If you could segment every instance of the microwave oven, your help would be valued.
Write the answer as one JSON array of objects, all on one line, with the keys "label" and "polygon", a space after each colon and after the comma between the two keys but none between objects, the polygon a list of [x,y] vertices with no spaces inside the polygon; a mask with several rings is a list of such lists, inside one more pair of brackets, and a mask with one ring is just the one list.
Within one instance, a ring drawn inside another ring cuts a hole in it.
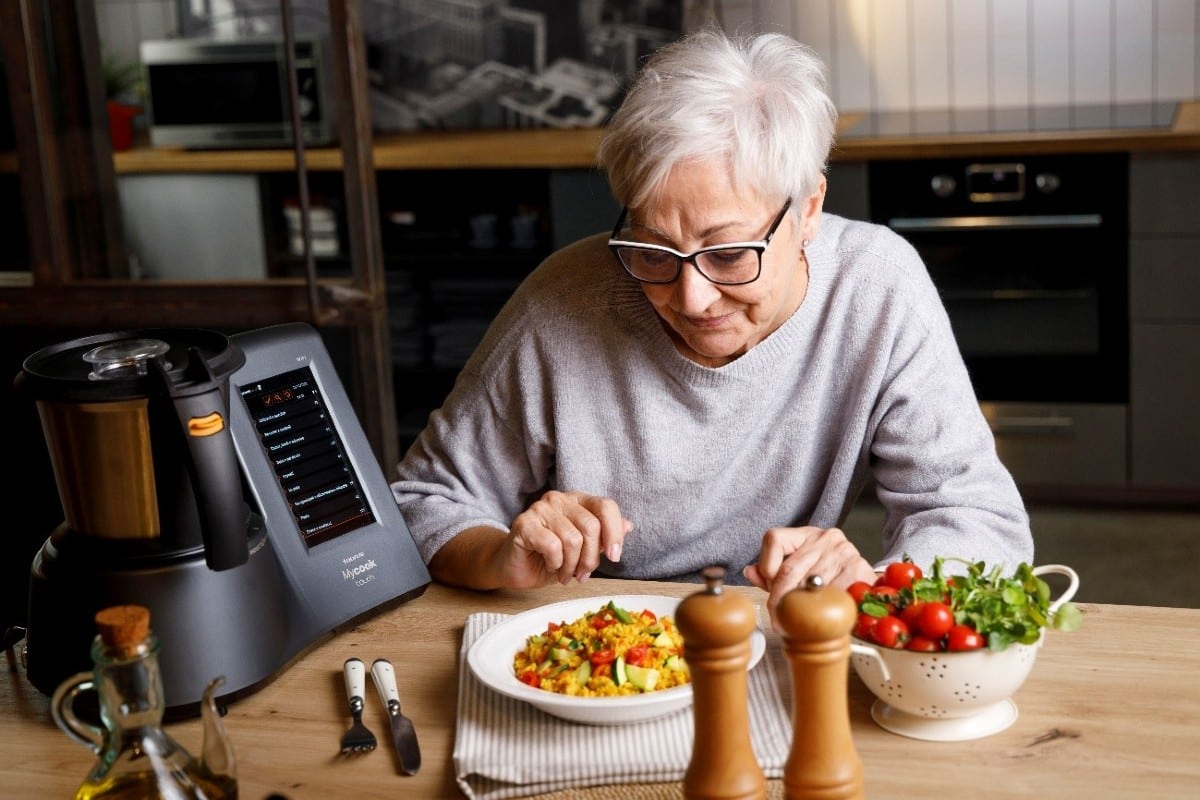
[{"label": "microwave oven", "polygon": [[[151,145],[203,149],[277,147],[294,144],[284,44],[279,37],[229,40],[195,39],[144,41],[140,46],[148,96],[146,115]],[[336,142],[336,111],[326,46],[323,39],[301,38],[294,42],[294,65],[296,73],[303,144],[318,147]]]}]

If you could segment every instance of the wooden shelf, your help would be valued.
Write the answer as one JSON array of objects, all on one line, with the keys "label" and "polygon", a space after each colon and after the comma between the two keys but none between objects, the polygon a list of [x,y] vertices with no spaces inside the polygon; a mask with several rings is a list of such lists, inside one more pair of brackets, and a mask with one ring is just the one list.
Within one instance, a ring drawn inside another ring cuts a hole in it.
[{"label": "wooden shelf", "polygon": [[[594,166],[595,151],[603,129],[533,129],[529,130],[499,129],[495,130],[446,131],[379,136],[374,141],[375,170],[489,168],[585,168]],[[136,148],[114,154],[115,168],[119,174],[143,173],[290,172],[296,169],[295,153],[289,149],[259,150],[187,150],[168,148]],[[336,146],[306,150],[305,162],[308,169],[314,171],[336,171],[342,169],[342,153]]]},{"label": "wooden shelf", "polygon": [[[1162,128],[918,135],[856,136],[853,131],[863,115],[846,111],[839,120],[839,135],[831,158],[837,161],[970,155],[1129,151],[1200,150],[1200,102],[1183,102],[1172,126]],[[549,169],[594,168],[596,151],[603,128],[569,129],[502,129],[430,131],[376,136],[374,143],[374,166],[377,171],[421,169]],[[292,149],[225,150],[190,150],[142,146],[113,154],[117,174],[192,173],[252,173],[293,172],[297,167]],[[342,170],[342,152],[337,146],[306,150],[306,167],[313,172]],[[15,172],[18,166],[15,153],[0,153],[0,171]]]}]

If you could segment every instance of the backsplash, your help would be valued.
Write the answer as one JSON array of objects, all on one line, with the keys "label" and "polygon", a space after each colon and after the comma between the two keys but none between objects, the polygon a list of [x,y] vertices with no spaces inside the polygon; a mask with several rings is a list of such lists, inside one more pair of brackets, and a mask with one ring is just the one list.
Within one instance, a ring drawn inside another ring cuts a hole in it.
[{"label": "backsplash", "polygon": [[[1200,4],[1192,0],[802,0],[676,0],[684,3],[686,25],[714,15],[728,28],[780,29],[815,47],[829,66],[831,91],[843,111],[947,110],[1033,106],[1087,105],[1191,99],[1200,94]],[[103,51],[136,60],[139,40],[169,37],[178,32],[178,4],[199,0],[95,0]],[[213,17],[237,13],[238,0],[204,0]],[[497,0],[478,0],[478,4],[546,7],[546,3]],[[581,7],[602,5],[602,0],[580,0]]]}]

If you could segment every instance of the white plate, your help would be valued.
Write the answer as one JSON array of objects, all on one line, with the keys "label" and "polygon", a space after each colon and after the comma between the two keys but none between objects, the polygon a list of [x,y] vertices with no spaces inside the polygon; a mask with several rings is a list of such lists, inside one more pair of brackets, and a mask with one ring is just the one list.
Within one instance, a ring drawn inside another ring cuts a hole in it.
[{"label": "white plate", "polygon": [[[545,712],[564,719],[592,725],[620,725],[660,717],[686,708],[692,701],[692,686],[688,685],[628,696],[606,697],[571,697],[528,686],[518,681],[513,668],[514,656],[524,647],[528,636],[544,632],[549,622],[572,622],[588,611],[596,611],[611,599],[617,606],[633,611],[649,609],[658,616],[673,616],[681,598],[649,595],[620,595],[582,598],[545,605],[514,616],[494,625],[478,638],[467,653],[467,662],[473,673],[487,686],[499,693],[528,703]],[[755,628],[750,639],[751,650],[748,669],[757,664],[765,651],[765,635]]]}]

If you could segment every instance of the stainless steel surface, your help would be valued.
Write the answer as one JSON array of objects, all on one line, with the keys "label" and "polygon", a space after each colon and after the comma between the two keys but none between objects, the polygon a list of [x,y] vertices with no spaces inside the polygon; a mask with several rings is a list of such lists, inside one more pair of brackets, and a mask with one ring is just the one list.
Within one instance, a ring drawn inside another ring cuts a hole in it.
[{"label": "stainless steel surface", "polygon": [[365,681],[365,666],[363,660],[356,658],[350,658],[345,661],[343,669],[352,722],[351,726],[342,737],[340,745],[341,753],[345,755],[357,755],[375,750],[377,741],[374,735],[363,723],[361,717],[364,705]]},{"label": "stainless steel surface", "polygon": [[888,225],[898,231],[930,231],[954,229],[997,230],[1010,229],[1071,228],[1088,228],[1100,226],[1102,219],[1100,214],[1068,214],[1052,215],[1041,215],[970,216],[914,217],[896,217],[888,220]]},{"label": "stainless steel surface", "polygon": [[371,673],[381,698],[387,707],[390,721],[392,736],[401,771],[405,774],[412,775],[419,770],[421,763],[421,755],[418,741],[412,721],[401,712],[398,690],[393,665],[387,659],[377,659],[372,663]]}]

